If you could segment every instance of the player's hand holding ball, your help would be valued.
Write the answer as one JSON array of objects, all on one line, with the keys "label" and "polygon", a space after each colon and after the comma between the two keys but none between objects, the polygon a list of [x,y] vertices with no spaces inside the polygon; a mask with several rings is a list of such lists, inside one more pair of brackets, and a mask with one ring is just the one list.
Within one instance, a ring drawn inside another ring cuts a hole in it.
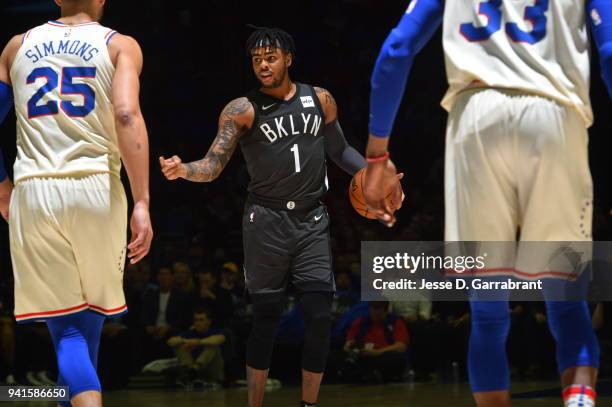
[{"label": "player's hand holding ball", "polygon": [[176,155],[166,160],[163,156],[159,157],[160,164],[163,175],[169,180],[175,180],[179,178],[185,178],[187,174],[187,170],[185,165],[182,162],[181,158]]},{"label": "player's hand holding ball", "polygon": [[350,192],[351,202],[353,206],[361,215],[371,219],[378,219],[383,223],[389,227],[393,226],[396,222],[395,213],[402,205],[404,199],[404,195],[400,181],[403,177],[403,173],[398,174],[394,164],[389,158],[378,162],[370,162],[367,167],[361,170],[356,174],[351,182]]}]

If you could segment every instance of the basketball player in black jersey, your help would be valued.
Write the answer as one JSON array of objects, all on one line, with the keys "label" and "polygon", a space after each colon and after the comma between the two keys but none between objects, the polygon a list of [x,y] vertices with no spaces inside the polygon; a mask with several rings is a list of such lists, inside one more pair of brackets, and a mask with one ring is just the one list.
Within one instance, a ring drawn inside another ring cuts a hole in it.
[{"label": "basketball player in black jersey", "polygon": [[325,207],[320,200],[327,190],[326,154],[351,176],[366,165],[364,157],[347,144],[338,121],[335,100],[327,90],[291,81],[288,71],[293,62],[295,51],[292,37],[282,30],[263,28],[254,32],[247,41],[247,51],[255,74],[261,87],[229,103],[220,115],[218,135],[203,160],[183,164],[177,155],[169,159],[159,158],[163,174],[170,180],[181,178],[197,182],[209,182],[218,177],[239,144],[242,150],[251,179],[243,223],[244,266],[247,290],[253,302],[253,327],[247,344],[247,371],[249,407],[261,407],[277,327],[283,310],[283,301],[288,281],[297,290],[305,321],[305,334],[302,361],[302,406],[315,406],[329,348],[332,297],[335,290],[329,242],[329,220]]}]

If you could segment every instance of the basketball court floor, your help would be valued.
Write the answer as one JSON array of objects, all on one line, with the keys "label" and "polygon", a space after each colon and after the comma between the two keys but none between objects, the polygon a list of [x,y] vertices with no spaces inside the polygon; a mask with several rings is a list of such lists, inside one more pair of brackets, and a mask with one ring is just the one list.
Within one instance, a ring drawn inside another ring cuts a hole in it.
[{"label": "basketball court floor", "polygon": [[[318,405],[322,407],[441,407],[445,406],[462,407],[474,407],[468,384],[424,384],[420,383],[410,384],[402,383],[398,384],[371,386],[357,385],[329,385],[323,387]],[[246,407],[246,389],[214,390],[202,390],[187,391],[170,389],[128,390],[108,392],[104,395],[104,407],[160,407],[164,406],[177,407],[195,406],[200,407]],[[518,383],[513,385],[513,407],[562,407],[557,384],[552,382]],[[269,407],[288,407],[299,406],[300,396],[298,387],[289,387],[267,392],[264,406]],[[603,391],[598,400],[598,407],[612,406],[612,391]],[[11,406],[55,406],[55,403],[15,402]],[[612,390],[612,383],[602,383],[608,390]]]}]

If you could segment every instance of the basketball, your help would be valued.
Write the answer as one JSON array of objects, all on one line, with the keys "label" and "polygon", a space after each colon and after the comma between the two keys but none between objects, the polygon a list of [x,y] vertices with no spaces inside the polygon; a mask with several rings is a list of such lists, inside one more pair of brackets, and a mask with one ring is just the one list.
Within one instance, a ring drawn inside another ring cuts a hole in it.
[{"label": "basketball", "polygon": [[[356,173],[352,179],[349,186],[349,193],[350,201],[353,207],[360,215],[369,219],[376,219],[376,217],[365,202],[365,198],[363,194],[363,190],[365,171],[365,167]],[[389,194],[386,199],[392,205],[392,194]]]}]

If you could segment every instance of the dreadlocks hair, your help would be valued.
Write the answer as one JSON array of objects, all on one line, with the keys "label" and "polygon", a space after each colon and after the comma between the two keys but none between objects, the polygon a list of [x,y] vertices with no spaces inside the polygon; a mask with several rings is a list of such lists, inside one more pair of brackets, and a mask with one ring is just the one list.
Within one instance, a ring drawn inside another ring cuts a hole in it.
[{"label": "dreadlocks hair", "polygon": [[291,54],[295,58],[295,44],[293,38],[285,31],[279,28],[258,27],[256,26],[250,25],[248,26],[256,30],[248,37],[246,44],[246,52],[249,57],[254,49],[263,47],[270,48],[273,50],[280,49]]}]

